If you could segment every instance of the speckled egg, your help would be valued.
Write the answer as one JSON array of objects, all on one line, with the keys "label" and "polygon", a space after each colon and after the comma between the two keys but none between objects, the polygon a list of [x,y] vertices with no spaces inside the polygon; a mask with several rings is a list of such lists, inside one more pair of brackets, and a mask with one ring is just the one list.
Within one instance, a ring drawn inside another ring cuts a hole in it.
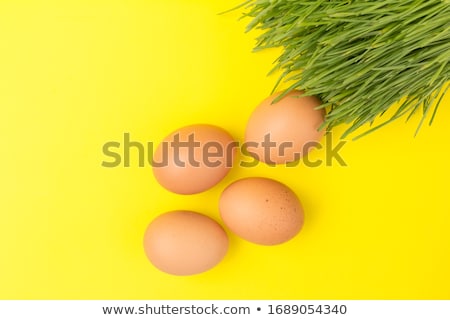
[{"label": "speckled egg", "polygon": [[219,208],[221,216],[226,226],[234,233],[246,240],[257,244],[266,245],[274,245],[283,243],[291,239],[298,234],[302,227],[304,222],[304,211],[299,199],[293,191],[285,185],[272,179],[257,177],[251,178],[244,178],[233,183],[226,188],[221,195],[219,203]]}]

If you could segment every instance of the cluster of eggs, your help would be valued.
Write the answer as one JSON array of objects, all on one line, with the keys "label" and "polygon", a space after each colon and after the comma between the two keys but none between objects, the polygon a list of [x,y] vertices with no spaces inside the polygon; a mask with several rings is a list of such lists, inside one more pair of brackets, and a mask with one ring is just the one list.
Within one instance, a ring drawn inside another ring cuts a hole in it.
[{"label": "cluster of eggs", "polygon": [[[292,239],[301,230],[304,220],[304,212],[299,198],[289,187],[275,180],[262,177],[251,177],[235,181],[223,190],[219,202],[219,212],[224,225],[232,232],[245,240],[262,245],[277,245]],[[153,172],[156,179],[164,188],[178,194],[194,194],[208,190],[221,181],[232,168],[236,154],[236,143],[230,134],[221,128],[210,125],[200,124],[183,127],[175,131],[165,138],[155,151]],[[162,213],[150,223],[145,232],[144,239],[144,247],[147,257],[155,267],[167,273],[177,275],[190,275],[203,272],[218,264],[227,253],[229,243],[227,233],[217,221],[200,213],[183,210]],[[253,145],[251,154],[263,162],[281,164],[290,163],[309,151],[304,147],[310,142],[318,142],[324,133],[319,129],[324,120],[324,113],[319,99],[311,96],[302,96],[303,92],[294,90],[281,97],[279,93],[265,99],[253,112],[248,123],[244,141]],[[269,134],[272,142],[278,145],[289,142],[291,147],[281,154],[275,152],[268,155],[262,147],[264,139]]]}]

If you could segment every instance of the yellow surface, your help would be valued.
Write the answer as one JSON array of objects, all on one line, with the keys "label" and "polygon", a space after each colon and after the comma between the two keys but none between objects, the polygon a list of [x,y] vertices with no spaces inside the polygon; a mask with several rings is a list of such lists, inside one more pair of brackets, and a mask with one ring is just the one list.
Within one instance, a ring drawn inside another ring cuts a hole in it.
[{"label": "yellow surface", "polygon": [[[369,298],[450,299],[450,190],[449,143],[450,95],[446,97],[432,127],[425,126],[417,137],[412,136],[420,117],[413,118],[406,126],[402,120],[357,142],[347,142],[341,153],[349,166],[334,165],[311,168],[301,165],[294,168],[260,166],[253,168],[235,168],[225,180],[212,190],[193,196],[182,196],[169,193],[157,184],[148,165],[139,169],[135,153],[131,167],[103,168],[101,162],[108,159],[102,153],[103,143],[110,141],[123,142],[123,133],[129,132],[133,140],[158,142],[171,131],[183,125],[202,122],[222,126],[238,139],[242,139],[246,122],[253,108],[268,95],[276,79],[265,76],[278,52],[250,53],[256,33],[244,34],[245,21],[236,22],[239,12],[218,16],[219,12],[236,5],[239,1],[176,0],[116,1],[42,1],[0,0],[0,131],[1,135],[0,182],[0,298],[115,299],[243,298],[252,299],[354,299]],[[230,250],[223,263],[207,273],[189,277],[175,277],[158,272],[145,258],[141,242],[146,225],[158,214],[173,209],[197,210],[218,219],[218,200],[221,190],[232,181],[244,176],[264,176],[278,179],[293,188],[302,200],[307,214],[305,227],[298,237],[282,246],[264,247],[250,244],[230,234]],[[326,159],[324,150],[313,153],[315,159]],[[334,130],[335,140],[345,127]]]}]

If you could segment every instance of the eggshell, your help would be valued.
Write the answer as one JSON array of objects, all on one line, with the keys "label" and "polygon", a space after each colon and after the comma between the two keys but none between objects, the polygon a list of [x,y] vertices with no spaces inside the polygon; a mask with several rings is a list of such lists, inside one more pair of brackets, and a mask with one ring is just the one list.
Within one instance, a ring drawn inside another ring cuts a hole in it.
[{"label": "eggshell", "polygon": [[209,270],[221,261],[227,253],[228,247],[228,238],[223,228],[214,220],[206,216],[199,213],[188,211],[171,211],[163,214],[154,219],[149,225],[145,232],[144,239],[144,247],[146,255],[153,265],[164,272],[175,275],[191,275],[200,273]]},{"label": "eggshell", "polygon": [[[161,185],[170,191],[180,194],[193,194],[202,192],[214,186],[224,178],[232,167],[235,151],[235,143],[231,135],[221,128],[211,125],[200,124],[183,127],[173,132],[163,140],[156,150],[153,159],[153,172],[156,179]],[[174,147],[174,143],[177,143],[179,147]]]},{"label": "eggshell", "polygon": [[[272,102],[282,93],[277,93],[265,99],[254,111],[251,115],[247,125],[245,136],[245,141],[248,146],[248,152],[259,160],[269,164],[283,164],[295,161],[308,153],[312,148],[316,147],[324,133],[324,130],[318,131],[319,127],[323,124],[325,113],[323,109],[314,109],[323,103],[316,96],[297,97],[303,93],[303,91],[293,90],[279,101],[275,103]],[[270,142],[273,146],[264,148],[265,137],[270,134]]]},{"label": "eggshell", "polygon": [[253,177],[239,180],[233,183],[226,188],[221,195],[219,203],[220,214],[226,226],[234,233],[244,239],[257,244],[266,245],[274,245],[283,243],[293,238],[302,228],[304,221],[304,212],[300,201],[294,192],[285,185],[277,181],[266,178]]}]

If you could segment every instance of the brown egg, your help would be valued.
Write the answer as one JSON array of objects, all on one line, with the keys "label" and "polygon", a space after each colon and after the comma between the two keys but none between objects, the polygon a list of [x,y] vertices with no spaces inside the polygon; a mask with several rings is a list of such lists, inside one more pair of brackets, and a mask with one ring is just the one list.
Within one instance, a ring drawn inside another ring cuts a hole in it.
[{"label": "brown egg", "polygon": [[153,173],[158,182],[164,187],[170,191],[180,194],[192,194],[204,191],[212,187],[223,179],[232,167],[235,150],[235,143],[231,135],[221,128],[211,125],[199,124],[183,127],[173,132],[167,137],[162,142],[156,149],[153,159]]},{"label": "brown egg", "polygon": [[220,198],[219,207],[221,216],[226,226],[233,232],[244,239],[257,244],[266,245],[274,245],[283,243],[291,239],[301,230],[304,220],[304,212],[301,204],[298,198],[293,191],[283,184],[277,181],[271,179],[254,177],[242,179],[235,182],[228,186],[223,192]]},{"label": "brown egg", "polygon": [[161,215],[154,219],[149,225],[145,233],[144,240],[144,245],[145,253],[154,266],[164,272],[175,275],[191,275],[200,273],[209,270],[221,261],[224,257],[228,249],[228,238],[223,228],[214,220],[204,215],[195,212],[187,211],[172,211]]},{"label": "brown egg", "polygon": [[277,93],[267,98],[255,109],[250,118],[247,125],[245,137],[248,152],[257,159],[269,164],[283,164],[295,161],[299,159],[306,154],[317,145],[324,133],[324,130],[318,131],[319,127],[323,124],[325,113],[323,109],[317,110],[315,108],[323,103],[315,96],[297,97],[304,93],[301,91],[293,90],[279,101],[273,104],[274,99],[282,93]]}]

